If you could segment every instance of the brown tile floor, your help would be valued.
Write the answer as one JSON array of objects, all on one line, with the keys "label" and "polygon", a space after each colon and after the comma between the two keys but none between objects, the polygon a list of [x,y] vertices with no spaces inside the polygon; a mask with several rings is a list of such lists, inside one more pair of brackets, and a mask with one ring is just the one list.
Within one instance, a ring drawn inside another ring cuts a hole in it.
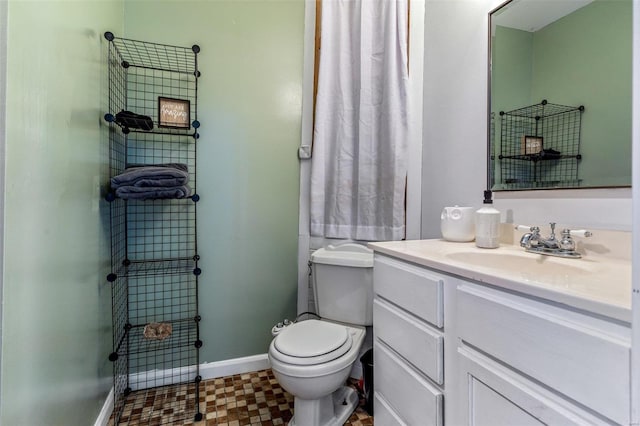
[{"label": "brown tile floor", "polygon": [[[203,417],[202,421],[194,422],[194,408],[195,390],[192,385],[179,385],[134,392],[127,397],[119,426],[150,425],[242,426],[287,425],[292,416],[293,397],[280,387],[271,370],[265,370],[203,381],[200,385],[200,406]],[[373,419],[359,406],[345,425],[358,426],[373,425]],[[356,387],[355,381],[349,384]]]}]

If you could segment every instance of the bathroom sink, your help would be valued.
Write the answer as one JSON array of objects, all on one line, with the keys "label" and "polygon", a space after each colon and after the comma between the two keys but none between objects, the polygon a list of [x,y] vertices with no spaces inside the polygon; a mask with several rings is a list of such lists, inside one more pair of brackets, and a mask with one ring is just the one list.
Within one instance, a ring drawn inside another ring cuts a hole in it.
[{"label": "bathroom sink", "polygon": [[592,274],[597,268],[593,263],[582,259],[566,259],[524,252],[520,253],[506,253],[502,250],[489,251],[459,251],[446,254],[446,257],[453,261],[469,265],[493,269],[508,270],[520,274],[544,276],[547,277],[557,275],[555,276],[581,275]]}]

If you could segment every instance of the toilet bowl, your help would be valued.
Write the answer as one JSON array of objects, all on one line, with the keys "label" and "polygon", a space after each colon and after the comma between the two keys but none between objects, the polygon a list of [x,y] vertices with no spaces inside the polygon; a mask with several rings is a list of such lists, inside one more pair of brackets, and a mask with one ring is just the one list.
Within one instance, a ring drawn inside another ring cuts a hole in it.
[{"label": "toilet bowl", "polygon": [[334,426],[343,425],[354,410],[359,401],[357,393],[351,388],[344,386],[354,363],[358,358],[365,335],[364,327],[352,326],[329,321],[312,319],[296,323],[288,327],[275,337],[270,344],[268,355],[274,375],[282,387],[294,396],[294,416],[289,424],[293,426]]}]

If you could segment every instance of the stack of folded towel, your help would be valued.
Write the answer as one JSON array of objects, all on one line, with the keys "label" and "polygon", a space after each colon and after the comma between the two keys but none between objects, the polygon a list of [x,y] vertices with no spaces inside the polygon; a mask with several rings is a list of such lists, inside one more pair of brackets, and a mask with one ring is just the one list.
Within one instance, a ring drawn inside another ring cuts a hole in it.
[{"label": "stack of folded towel", "polygon": [[117,197],[124,199],[144,200],[153,199],[172,199],[185,198],[191,196],[191,189],[187,184],[189,177],[187,165],[179,163],[166,163],[168,164],[148,165],[133,165],[126,168],[123,173],[111,178],[111,186]]}]

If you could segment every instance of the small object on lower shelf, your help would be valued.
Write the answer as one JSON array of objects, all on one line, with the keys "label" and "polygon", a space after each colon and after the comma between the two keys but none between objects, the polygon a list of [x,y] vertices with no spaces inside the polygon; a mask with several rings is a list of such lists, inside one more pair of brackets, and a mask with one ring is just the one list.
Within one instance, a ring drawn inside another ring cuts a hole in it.
[{"label": "small object on lower shelf", "polygon": [[163,323],[151,322],[145,326],[143,336],[144,334],[145,339],[152,340],[163,340],[167,338],[171,335],[172,331],[172,325],[169,323]]}]

